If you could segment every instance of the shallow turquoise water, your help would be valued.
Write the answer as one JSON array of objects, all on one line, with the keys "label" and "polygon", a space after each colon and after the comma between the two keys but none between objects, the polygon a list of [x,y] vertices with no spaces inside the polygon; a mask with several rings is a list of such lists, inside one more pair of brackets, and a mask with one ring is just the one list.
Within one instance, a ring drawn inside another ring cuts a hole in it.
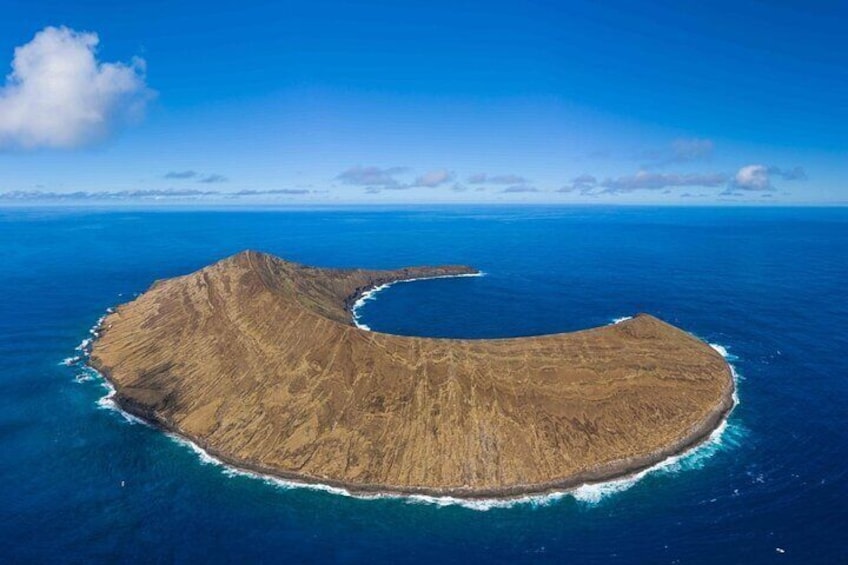
[{"label": "shallow turquoise water", "polygon": [[[846,401],[848,397],[848,303],[843,296],[848,276],[848,209],[762,209],[582,208],[445,208],[390,210],[177,212],[30,210],[0,210],[0,349],[6,362],[0,377],[0,553],[6,560],[57,561],[119,560],[132,562],[257,561],[419,561],[424,562],[609,560],[615,562],[846,562],[848,550],[842,541],[848,520]],[[156,431],[97,406],[105,391],[97,381],[78,382],[79,368],[60,366],[106,308],[143,291],[153,280],[185,273],[247,247],[313,265],[386,268],[415,264],[466,263],[485,270],[486,277],[432,280],[393,286],[361,310],[362,320],[376,330],[414,335],[485,337],[525,335],[580,329],[638,312],[650,312],[728,349],[736,358],[741,400],[718,449],[675,470],[652,474],[625,490],[603,496],[596,490],[546,503],[480,510],[393,500],[362,500],[300,488],[287,489],[203,463],[194,452]]]}]

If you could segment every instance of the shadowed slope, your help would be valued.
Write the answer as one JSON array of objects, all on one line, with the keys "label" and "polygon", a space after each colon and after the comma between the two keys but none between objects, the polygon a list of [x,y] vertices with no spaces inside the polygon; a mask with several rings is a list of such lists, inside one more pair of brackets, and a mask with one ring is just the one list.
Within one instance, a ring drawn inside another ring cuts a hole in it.
[{"label": "shadowed slope", "polygon": [[192,274],[163,281],[107,317],[90,359],[115,385],[119,404],[130,412],[184,435],[220,458],[237,465],[289,478],[346,486],[353,490],[481,496],[505,496],[562,488],[621,475],[646,467],[707,437],[732,406],[733,376],[722,357],[701,341],[651,316],[641,315],[620,324],[565,334],[499,340],[463,340],[404,337],[359,330],[350,324],[350,305],[366,289],[394,280],[473,273],[469,267],[418,268],[389,271],[322,269],[302,266],[257,252],[243,252]]}]

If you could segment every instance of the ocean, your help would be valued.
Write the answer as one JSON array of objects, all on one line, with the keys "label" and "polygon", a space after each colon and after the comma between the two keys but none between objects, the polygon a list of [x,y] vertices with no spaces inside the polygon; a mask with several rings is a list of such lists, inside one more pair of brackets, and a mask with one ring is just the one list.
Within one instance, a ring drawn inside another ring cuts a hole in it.
[{"label": "ocean", "polygon": [[[162,210],[41,208],[0,210],[0,425],[0,562],[381,562],[848,563],[848,329],[848,208],[507,207],[491,206],[284,210]],[[651,313],[723,349],[737,371],[739,402],[721,433],[698,451],[633,480],[581,488],[576,492],[499,504],[466,504],[417,498],[364,499],[289,485],[234,472],[203,457],[189,446],[109,409],[104,382],[78,365],[63,365],[106,309],[130,299],[157,279],[188,273],[246,248],[317,266],[387,268],[427,264],[467,264],[485,271],[485,276],[429,280],[394,285],[373,295],[358,311],[359,321],[376,331],[423,336],[482,338],[535,335],[603,325],[639,312]]]}]

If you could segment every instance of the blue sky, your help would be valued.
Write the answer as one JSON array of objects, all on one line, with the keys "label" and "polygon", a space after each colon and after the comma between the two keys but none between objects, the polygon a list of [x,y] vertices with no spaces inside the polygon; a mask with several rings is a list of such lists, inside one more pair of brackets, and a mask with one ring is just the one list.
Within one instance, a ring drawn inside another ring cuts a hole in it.
[{"label": "blue sky", "polygon": [[848,40],[843,27],[848,8],[844,2],[347,2],[133,3],[6,0],[0,25],[0,63],[10,74],[0,94],[0,192],[5,203],[64,197],[67,202],[99,200],[175,202],[322,203],[479,202],[712,204],[717,202],[848,203]]}]

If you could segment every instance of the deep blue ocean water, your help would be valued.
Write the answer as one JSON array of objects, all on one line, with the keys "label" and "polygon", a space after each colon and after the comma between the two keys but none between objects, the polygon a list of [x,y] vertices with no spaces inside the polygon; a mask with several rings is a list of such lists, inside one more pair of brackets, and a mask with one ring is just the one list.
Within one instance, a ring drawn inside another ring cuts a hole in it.
[{"label": "deep blue ocean water", "polygon": [[[0,475],[0,561],[248,562],[519,562],[526,561],[647,563],[848,563],[848,298],[848,209],[776,208],[488,208],[373,210],[154,212],[134,211],[0,210]],[[716,449],[670,471],[653,473],[620,492],[482,510],[390,499],[364,500],[300,488],[288,489],[204,463],[186,446],[97,405],[105,390],[98,381],[77,382],[81,369],[61,365],[108,307],[127,300],[157,279],[183,274],[246,248],[267,251],[295,261],[322,266],[390,268],[414,264],[466,263],[485,270],[486,277],[431,280],[395,285],[361,308],[362,320],[375,330],[413,335],[464,337],[519,336],[580,329],[638,312],[650,312],[728,350],[735,356],[741,401]]]}]

